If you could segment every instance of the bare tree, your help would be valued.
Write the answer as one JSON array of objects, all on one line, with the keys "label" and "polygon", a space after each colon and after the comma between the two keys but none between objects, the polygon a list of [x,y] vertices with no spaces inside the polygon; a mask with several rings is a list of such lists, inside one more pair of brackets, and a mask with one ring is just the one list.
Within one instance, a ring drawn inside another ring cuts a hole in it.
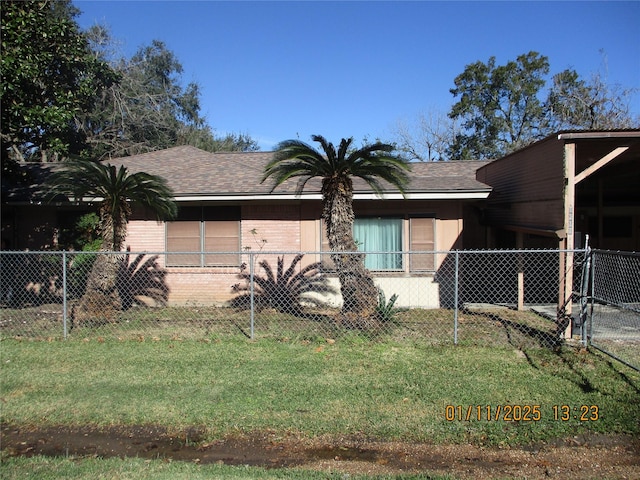
[{"label": "bare tree", "polygon": [[603,70],[593,73],[589,80],[582,80],[574,70],[566,70],[554,76],[552,80],[553,84],[550,89],[548,103],[552,128],[556,130],[567,129],[582,129],[599,130],[637,128],[640,124],[640,116],[632,113],[630,105],[634,96],[638,94],[638,88],[626,88],[618,84],[607,83],[606,68],[606,63]]},{"label": "bare tree", "polygon": [[427,162],[447,160],[447,149],[454,139],[459,127],[456,121],[448,117],[445,113],[432,109],[424,113],[419,114],[413,122],[409,123],[400,119],[391,133],[399,151],[403,152],[410,160],[416,160]]}]

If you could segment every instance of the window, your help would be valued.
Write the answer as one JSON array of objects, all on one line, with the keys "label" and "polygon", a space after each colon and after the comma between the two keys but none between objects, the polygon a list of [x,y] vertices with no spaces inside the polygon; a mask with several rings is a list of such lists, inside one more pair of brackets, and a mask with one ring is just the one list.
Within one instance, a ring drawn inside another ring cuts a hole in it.
[{"label": "window", "polygon": [[[389,217],[383,218],[364,217],[354,219],[354,238],[358,246],[359,251],[376,253],[368,253],[365,258],[365,265],[368,269],[378,271],[401,271],[406,270],[404,261],[408,256],[409,270],[413,272],[435,272],[435,217],[412,217],[408,219],[409,233],[408,243],[404,241],[406,219]],[[322,251],[330,251],[324,227],[322,232]],[[333,264],[329,258],[322,258],[326,269],[334,268]],[[407,247],[412,255],[403,254]]]},{"label": "window", "polygon": [[235,266],[239,264],[240,236],[240,207],[185,207],[180,209],[178,220],[166,223],[166,243],[168,252],[176,252],[167,254],[167,266]]},{"label": "window", "polygon": [[[433,253],[435,249],[435,232],[434,223],[435,221],[433,217],[428,217],[424,218],[410,218],[409,222],[410,238],[410,243],[409,248],[412,253],[410,256],[410,271],[435,271],[435,254]],[[430,252],[428,253],[419,253],[421,252]]]},{"label": "window", "polygon": [[356,218],[354,224],[354,238],[360,251],[367,252],[391,252],[389,253],[368,253],[365,258],[365,266],[371,270],[402,270],[403,266],[402,259],[402,232],[403,220],[400,218]]}]

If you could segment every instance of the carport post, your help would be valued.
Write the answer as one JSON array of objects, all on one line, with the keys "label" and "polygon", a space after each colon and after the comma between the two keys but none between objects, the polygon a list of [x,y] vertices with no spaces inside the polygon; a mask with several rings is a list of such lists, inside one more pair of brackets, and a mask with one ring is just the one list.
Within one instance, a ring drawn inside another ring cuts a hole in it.
[{"label": "carport post", "polygon": [[[574,227],[575,183],[575,170],[576,148],[575,143],[567,143],[564,147],[564,174],[565,178],[564,197],[564,228],[565,234],[564,239],[560,241],[562,251],[560,253],[559,309],[563,307],[566,315],[571,316],[572,310],[573,277],[574,259]],[[571,321],[564,331],[564,338],[571,338]]]}]

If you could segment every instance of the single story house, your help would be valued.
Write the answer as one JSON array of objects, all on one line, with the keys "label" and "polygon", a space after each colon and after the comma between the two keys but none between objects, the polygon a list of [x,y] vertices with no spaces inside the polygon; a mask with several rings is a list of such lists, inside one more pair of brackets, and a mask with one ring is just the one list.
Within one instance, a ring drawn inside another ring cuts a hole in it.
[{"label": "single story house", "polygon": [[[402,290],[405,304],[437,307],[443,304],[436,277],[447,256],[435,253],[458,249],[507,248],[549,248],[567,250],[582,246],[588,233],[590,246],[608,249],[640,250],[640,130],[559,132],[514,153],[491,162],[465,161],[414,163],[406,196],[390,188],[379,198],[365,184],[355,181],[356,238],[361,242],[361,249],[370,252],[403,252],[385,255],[367,255],[367,262],[386,291]],[[326,261],[321,252],[329,250],[322,234],[320,182],[309,182],[301,194],[297,194],[294,179],[273,190],[271,180],[261,183],[264,167],[271,158],[271,152],[209,153],[186,145],[140,155],[116,159],[112,163],[126,166],[131,172],[144,171],[167,178],[180,208],[177,220],[157,223],[142,211],[136,211],[129,225],[126,245],[134,252],[163,252],[158,261],[166,270],[172,304],[197,303],[204,297],[220,303],[232,298],[231,288],[241,265],[247,261],[247,251],[286,252],[291,259],[296,252],[307,252],[304,262]],[[34,181],[20,189],[2,189],[2,237],[8,248],[38,250],[56,248],[61,236],[91,205],[48,204],[38,195],[38,185],[54,164],[28,164],[23,167]],[[558,305],[566,305],[572,286],[572,255],[561,258],[558,274],[559,281]],[[275,255],[261,257],[275,266]],[[420,291],[420,300],[411,296]]]},{"label": "single story house", "polygon": [[[129,224],[126,245],[133,252],[163,252],[158,261],[168,272],[169,301],[175,304],[198,303],[204,298],[221,304],[234,296],[230,286],[236,283],[240,265],[248,261],[247,250],[265,252],[260,258],[275,266],[277,255],[269,252],[286,252],[290,261],[297,252],[308,252],[302,262],[328,261],[320,252],[328,251],[321,218],[320,181],[310,181],[301,194],[296,193],[296,180],[292,180],[272,190],[272,181],[260,182],[265,166],[272,156],[270,152],[211,153],[189,146],[182,146],[113,160],[112,164],[123,165],[131,172],[143,171],[164,177],[174,192],[179,208],[179,215],[174,221],[158,222],[141,211],[135,211]],[[363,250],[373,252],[397,252],[389,255],[367,255],[367,264],[387,292],[402,289],[406,305],[417,305],[419,293],[421,306],[439,306],[439,292],[433,276],[445,258],[433,252],[465,248],[467,239],[482,238],[481,229],[477,222],[479,203],[487,198],[492,189],[476,179],[476,171],[484,162],[466,162],[414,163],[406,196],[389,187],[380,198],[362,182],[354,181],[354,208],[356,216],[356,235]],[[9,236],[15,248],[37,250],[54,248],[61,231],[68,229],[91,205],[47,204],[30,191],[9,199],[3,206],[3,235]],[[51,165],[34,164],[29,167],[34,178],[41,179]]]}]

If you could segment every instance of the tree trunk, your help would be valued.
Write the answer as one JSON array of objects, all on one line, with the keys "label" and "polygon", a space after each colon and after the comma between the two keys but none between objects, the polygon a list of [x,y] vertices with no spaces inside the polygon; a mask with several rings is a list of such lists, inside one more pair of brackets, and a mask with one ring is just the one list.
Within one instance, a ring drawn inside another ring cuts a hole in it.
[{"label": "tree trunk", "polygon": [[[357,328],[363,330],[370,330],[379,328],[379,322],[377,316],[378,290],[369,271],[363,265],[364,256],[360,254],[341,255],[337,254],[333,259],[338,269],[338,277],[340,282],[343,304],[338,322],[349,328]],[[336,263],[337,257],[342,257]]]},{"label": "tree trunk", "polygon": [[353,237],[353,227],[354,217],[352,199],[352,183],[349,177],[341,179],[331,178],[323,181],[323,214],[327,227],[327,236],[332,253],[331,258],[337,270],[341,288],[343,303],[338,322],[346,327],[367,330],[378,327],[378,320],[376,314],[378,299],[378,290],[370,273],[364,265],[364,254],[350,252],[357,252],[358,248]]},{"label": "tree trunk", "polygon": [[72,317],[74,325],[86,324],[97,325],[114,322],[119,312],[122,308],[122,301],[118,290],[117,281],[123,260],[123,255],[99,252],[87,279],[86,289],[78,304],[73,308]]}]

